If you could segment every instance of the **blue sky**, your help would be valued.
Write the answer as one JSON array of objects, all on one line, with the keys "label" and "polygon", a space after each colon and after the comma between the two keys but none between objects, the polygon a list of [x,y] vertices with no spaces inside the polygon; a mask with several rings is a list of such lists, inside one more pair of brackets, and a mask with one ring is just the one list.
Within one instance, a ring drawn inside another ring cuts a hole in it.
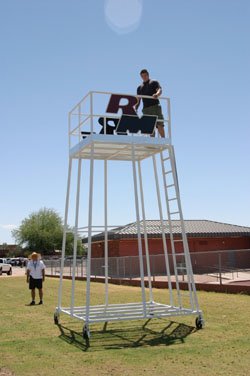
[{"label": "blue sky", "polygon": [[[19,225],[22,219],[42,207],[54,208],[63,217],[66,186],[68,152],[67,145],[67,113],[89,89],[133,93],[140,82],[139,71],[145,67],[150,71],[151,77],[159,80],[163,88],[163,94],[171,98],[172,114],[173,142],[175,146],[184,217],[188,219],[207,219],[250,226],[249,172],[250,108],[250,2],[246,0],[142,0],[142,13],[139,22],[127,28],[118,28],[129,23],[139,11],[138,2],[134,0],[134,11],[129,0],[124,10],[120,1],[120,8],[114,9],[109,15],[117,25],[105,17],[105,0],[9,0],[0,2],[0,43],[1,49],[0,76],[1,146],[0,150],[1,172],[0,197],[0,244],[4,242],[14,243],[9,229]],[[124,224],[134,219],[133,199],[130,180],[123,182],[124,194],[124,212],[118,192],[121,166],[111,165],[110,170],[110,222]],[[147,204],[147,218],[157,219],[157,212],[153,200]],[[96,198],[95,217],[98,222],[100,201]],[[146,176],[146,190],[150,190],[152,179]],[[132,168],[124,163],[124,172],[130,174]],[[97,173],[101,173],[101,166],[97,165]]]}]

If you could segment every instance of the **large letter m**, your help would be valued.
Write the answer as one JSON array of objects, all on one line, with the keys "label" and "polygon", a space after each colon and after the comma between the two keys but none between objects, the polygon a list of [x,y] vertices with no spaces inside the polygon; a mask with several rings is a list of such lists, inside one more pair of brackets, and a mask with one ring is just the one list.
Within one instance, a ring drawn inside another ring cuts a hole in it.
[{"label": "large letter m", "polygon": [[[136,133],[140,132],[144,134],[152,134],[157,121],[157,116],[144,115],[140,118],[137,114],[134,108],[137,102],[137,97],[135,96],[128,95],[112,94],[109,101],[106,112],[113,113],[118,113],[119,109],[123,110],[122,111],[122,115],[117,126],[116,130],[118,134]],[[124,99],[128,102],[125,104],[121,104],[121,99]]]}]

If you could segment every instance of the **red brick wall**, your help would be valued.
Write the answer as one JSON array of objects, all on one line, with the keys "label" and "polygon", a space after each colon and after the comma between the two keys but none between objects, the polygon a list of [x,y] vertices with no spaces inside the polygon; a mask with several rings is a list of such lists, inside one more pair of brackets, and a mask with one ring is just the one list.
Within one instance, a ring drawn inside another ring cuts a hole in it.
[{"label": "red brick wall", "polygon": [[[92,243],[92,257],[95,258],[104,257],[104,242],[102,241],[100,242],[96,242]],[[108,247],[109,257],[115,257],[119,256],[119,240],[112,240],[108,242]]]},{"label": "red brick wall", "polygon": [[[137,256],[138,254],[138,240],[136,239],[125,239],[119,241],[119,255],[122,256]],[[159,254],[163,253],[163,250],[162,239],[149,239],[148,243],[149,247],[150,254]],[[142,244],[143,252],[145,255],[145,248],[144,241],[142,238]]]},{"label": "red brick wall", "polygon": [[[245,249],[250,249],[250,237],[224,237],[220,238],[188,238],[189,248],[191,252],[198,252],[207,251],[222,250]],[[119,241],[119,256],[133,256],[138,255],[138,243],[137,239],[124,239]],[[149,248],[150,254],[159,254],[163,253],[163,244],[162,239],[158,238],[153,239],[149,239]],[[182,242],[176,244],[176,252],[182,251]],[[167,238],[167,247],[171,250],[170,242]],[[142,239],[143,253],[145,253],[144,241]]]},{"label": "red brick wall", "polygon": [[190,238],[188,239],[190,251],[194,252],[196,251],[200,252],[204,251],[221,250],[246,249],[250,249],[250,237],[220,237],[216,238]]},{"label": "red brick wall", "polygon": [[[190,251],[193,253],[191,256],[193,268],[196,273],[202,272],[204,267],[208,270],[218,267],[219,263],[219,259],[218,252],[213,253],[215,254],[207,253],[207,251],[250,249],[250,237],[227,237],[225,238],[190,238],[188,239]],[[109,257],[138,256],[138,243],[137,239],[124,239],[120,240],[110,240],[108,243],[108,249]],[[234,253],[230,252],[222,253],[221,254],[221,264],[224,268],[232,266],[241,268],[250,267],[250,263],[249,252],[240,252]],[[161,238],[157,238],[153,239],[149,239],[149,251],[151,255],[156,255],[163,254],[163,246]],[[100,242],[96,242],[92,244],[92,258],[99,258],[104,257],[104,241]],[[182,251],[182,243],[176,243],[176,252]],[[170,240],[167,239],[168,250],[171,252]],[[144,240],[142,238],[143,254],[145,254]],[[172,269],[172,259],[170,259],[170,266]],[[160,264],[158,268],[162,268]],[[160,258],[158,261],[161,262]]]},{"label": "red brick wall", "polygon": [[[250,249],[250,237],[227,237],[221,238],[188,238],[189,248],[191,252],[197,252],[219,250],[248,249]],[[138,243],[137,239],[122,239],[120,240],[111,240],[108,242],[109,252],[109,257],[126,256],[138,256]],[[150,254],[159,254],[163,253],[163,243],[161,238],[156,238],[148,240]],[[92,243],[92,257],[104,257],[104,241]],[[182,251],[182,243],[176,243],[176,251]],[[169,250],[171,250],[170,242],[167,238],[167,245]],[[143,253],[145,254],[144,240],[142,238]]]}]

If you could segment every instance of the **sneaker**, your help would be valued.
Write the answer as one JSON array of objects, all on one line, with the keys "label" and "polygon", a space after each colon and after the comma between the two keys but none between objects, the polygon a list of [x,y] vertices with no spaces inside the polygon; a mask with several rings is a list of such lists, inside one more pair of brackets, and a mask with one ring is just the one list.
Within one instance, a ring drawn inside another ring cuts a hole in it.
[{"label": "sneaker", "polygon": [[43,301],[41,299],[40,302],[37,304],[42,305],[43,303]]},{"label": "sneaker", "polygon": [[35,301],[31,301],[32,302],[28,305],[32,306],[35,305]]}]

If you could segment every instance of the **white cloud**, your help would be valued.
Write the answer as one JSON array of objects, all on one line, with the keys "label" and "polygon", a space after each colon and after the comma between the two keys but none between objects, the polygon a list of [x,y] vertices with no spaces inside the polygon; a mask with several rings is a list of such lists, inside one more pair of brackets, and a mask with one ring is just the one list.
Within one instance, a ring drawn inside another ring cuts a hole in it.
[{"label": "white cloud", "polygon": [[13,224],[1,224],[0,227],[3,229],[8,230],[12,230],[16,228],[17,226]]}]

